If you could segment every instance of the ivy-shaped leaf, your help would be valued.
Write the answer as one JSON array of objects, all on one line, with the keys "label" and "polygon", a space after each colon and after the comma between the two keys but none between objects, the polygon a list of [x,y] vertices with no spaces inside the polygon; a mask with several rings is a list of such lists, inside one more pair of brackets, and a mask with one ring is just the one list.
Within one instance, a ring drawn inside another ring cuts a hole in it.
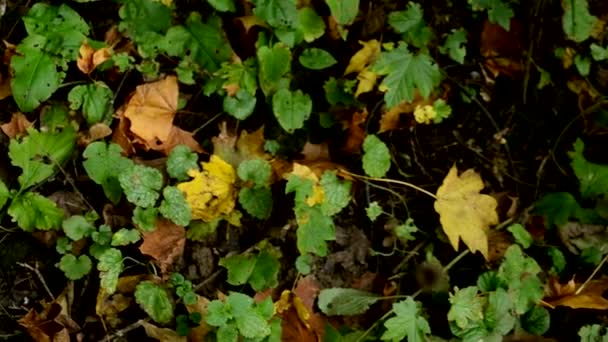
[{"label": "ivy-shaped leaf", "polygon": [[82,278],[89,273],[92,268],[92,263],[90,258],[86,255],[81,255],[77,257],[71,254],[65,254],[61,259],[59,263],[59,267],[64,273],[67,278],[71,280],[77,280]]},{"label": "ivy-shaped leaf", "polygon": [[304,126],[304,122],[309,118],[312,111],[312,101],[310,97],[299,90],[292,92],[286,89],[281,89],[275,93],[272,99],[272,106],[274,114],[282,128],[289,132],[291,132]]},{"label": "ivy-shaped leaf", "polygon": [[412,342],[420,342],[427,341],[431,330],[428,321],[423,317],[421,315],[419,303],[415,302],[411,296],[406,299],[393,304],[393,312],[396,314],[383,323],[386,329],[381,338],[383,341],[391,341],[396,342],[405,340],[407,336],[407,341]]},{"label": "ivy-shaped leaf", "polygon": [[73,111],[82,108],[82,112],[88,125],[92,125],[96,123],[103,123],[107,125],[111,124],[113,110],[112,106],[113,100],[113,91],[102,82],[96,82],[96,83],[84,85],[79,85],[72,88],[68,95],[68,100],[70,103],[70,107]]},{"label": "ivy-shaped leaf", "polygon": [[183,181],[188,179],[188,176],[187,172],[192,169],[198,169],[197,160],[198,162],[198,157],[196,153],[192,152],[188,146],[182,145],[178,145],[172,149],[167,159],[166,167],[169,176],[178,180]]}]

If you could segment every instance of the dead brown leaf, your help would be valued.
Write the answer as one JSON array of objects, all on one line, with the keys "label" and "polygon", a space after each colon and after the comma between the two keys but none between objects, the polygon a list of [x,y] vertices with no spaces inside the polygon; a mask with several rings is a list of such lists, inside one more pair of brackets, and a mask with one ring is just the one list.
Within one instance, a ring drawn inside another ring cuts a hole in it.
[{"label": "dead brown leaf", "polygon": [[365,107],[362,111],[354,112],[348,124],[348,133],[347,139],[342,149],[345,153],[350,154],[355,154],[360,152],[362,144],[366,136],[365,128],[364,124],[366,123],[368,115],[368,111]]},{"label": "dead brown leaf", "polygon": [[82,133],[79,132],[78,141],[79,146],[85,146],[93,142],[104,138],[108,136],[112,135],[112,129],[107,125],[103,123],[96,123],[87,130],[86,132]]},{"label": "dead brown leaf", "polygon": [[415,91],[414,99],[410,102],[403,102],[383,113],[380,120],[380,126],[379,133],[380,133],[400,128],[400,125],[399,125],[402,114],[409,114],[413,113],[417,106],[433,105],[433,102],[439,97],[435,94],[432,94],[429,98],[425,100],[423,96],[422,97],[418,91]]},{"label": "dead brown leaf", "polygon": [[167,328],[161,328],[157,326],[142,320],[140,323],[144,327],[146,334],[150,337],[159,341],[166,342],[187,342],[187,336],[181,336],[175,331],[171,329]]},{"label": "dead brown leaf", "polygon": [[185,244],[186,233],[184,227],[177,225],[166,219],[162,218],[156,220],[156,229],[151,232],[143,232],[143,242],[139,248],[141,253],[150,256],[155,259],[161,269],[161,273],[165,274],[176,260],[183,255]]},{"label": "dead brown leaf", "polygon": [[11,120],[7,123],[0,125],[0,129],[11,139],[17,137],[25,135],[27,128],[31,127],[32,123],[28,120],[24,114],[18,112],[13,114]]},{"label": "dead brown leaf", "polygon": [[[159,144],[147,144],[146,142],[142,142],[145,149],[149,149],[159,151],[167,155],[178,145],[184,145],[188,146],[191,150],[195,152],[200,153],[204,152],[202,148],[198,142],[194,138],[192,133],[184,130],[174,125],[171,129],[170,134],[167,141]],[[136,142],[139,140],[135,139],[134,141]]]},{"label": "dead brown leaf", "polygon": [[546,295],[552,297],[543,299],[550,307],[563,306],[569,307],[575,309],[591,309],[604,310],[608,309],[608,300],[601,295],[608,289],[608,278],[589,281],[579,293],[577,293],[583,284],[577,284],[571,279],[567,284],[561,285],[556,279],[552,279],[547,286]]},{"label": "dead brown leaf", "polygon": [[79,56],[77,60],[77,66],[79,70],[88,75],[99,65],[111,58],[112,54],[110,49],[105,47],[97,50],[91,47],[85,39],[82,44],[79,50]]},{"label": "dead brown leaf", "polygon": [[523,43],[523,26],[517,21],[512,19],[510,25],[510,31],[505,30],[502,26],[485,21],[481,35],[480,48],[481,55],[485,58],[484,65],[494,78],[501,74],[513,78],[517,78],[523,76],[523,54],[525,50]]},{"label": "dead brown leaf", "polygon": [[302,317],[306,318],[304,321],[305,326],[315,333],[318,341],[323,341],[323,337],[325,336],[325,321],[322,315],[315,312],[314,307],[315,301],[320,291],[320,286],[313,276],[306,276],[298,281],[293,292],[295,296],[293,301],[299,316],[302,321]]},{"label": "dead brown leaf", "polygon": [[39,314],[35,309],[31,309],[27,314],[18,321],[20,325],[24,327],[33,340],[39,342],[70,342],[70,334],[80,330],[79,325],[71,319],[69,312],[68,293],[68,287],[54,302],[42,304],[43,310]]}]

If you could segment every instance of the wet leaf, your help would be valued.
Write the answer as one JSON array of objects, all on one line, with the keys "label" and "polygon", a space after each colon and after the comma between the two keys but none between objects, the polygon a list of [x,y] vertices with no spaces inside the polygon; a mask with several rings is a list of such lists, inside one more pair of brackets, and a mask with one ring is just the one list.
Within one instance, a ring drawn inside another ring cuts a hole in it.
[{"label": "wet leaf", "polygon": [[488,259],[488,238],[487,234],[490,225],[498,224],[498,216],[496,212],[497,202],[493,197],[479,193],[484,187],[481,177],[472,169],[465,171],[459,177],[457,167],[454,165],[437,191],[437,199],[434,206],[440,217],[440,222],[454,249],[458,250],[460,238],[472,252],[480,251],[484,257]]}]

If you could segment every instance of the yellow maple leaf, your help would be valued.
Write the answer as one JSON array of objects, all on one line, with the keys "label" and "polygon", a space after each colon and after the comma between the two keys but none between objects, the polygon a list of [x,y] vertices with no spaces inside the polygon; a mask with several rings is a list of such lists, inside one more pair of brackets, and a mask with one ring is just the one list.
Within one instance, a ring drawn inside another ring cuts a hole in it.
[{"label": "yellow maple leaf", "polygon": [[195,169],[189,171],[188,175],[194,178],[191,181],[178,184],[178,188],[185,194],[186,200],[191,207],[193,219],[200,219],[206,222],[209,222],[218,217],[225,214],[229,214],[234,209],[236,196],[236,192],[234,185],[236,178],[236,173],[232,166],[216,155],[212,155],[209,162],[205,162],[201,163],[203,170],[202,172]]},{"label": "yellow maple leaf", "polygon": [[458,250],[459,239],[463,241],[472,252],[480,251],[483,256],[488,260],[488,238],[487,234],[490,225],[498,224],[498,216],[496,212],[497,202],[492,196],[478,193],[484,188],[481,176],[471,169],[467,170],[459,176],[455,164],[450,170],[436,194],[435,209],[440,215],[440,222],[454,249]]}]

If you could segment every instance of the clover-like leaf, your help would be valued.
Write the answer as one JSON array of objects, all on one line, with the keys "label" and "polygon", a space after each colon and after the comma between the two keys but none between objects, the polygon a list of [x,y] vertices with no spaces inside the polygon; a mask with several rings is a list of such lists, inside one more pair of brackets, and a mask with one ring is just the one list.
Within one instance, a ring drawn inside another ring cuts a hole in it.
[{"label": "clover-like leaf", "polygon": [[118,145],[113,143],[107,144],[104,142],[94,142],[89,144],[83,153],[84,158],[83,165],[90,178],[96,183],[102,186],[104,192],[108,199],[114,203],[118,203],[122,194],[122,189],[118,179],[120,175],[133,166],[133,162],[129,159],[121,155],[123,149]]},{"label": "clover-like leaf", "polygon": [[259,186],[266,186],[268,183],[272,174],[272,168],[269,162],[263,159],[257,158],[254,159],[246,160],[240,163],[238,167],[237,173],[240,179],[244,181],[251,181],[254,185]]},{"label": "clover-like leaf", "polygon": [[92,263],[90,259],[87,255],[81,255],[77,257],[72,254],[65,254],[61,259],[59,263],[59,267],[64,273],[68,279],[73,280],[77,280],[82,278],[89,273],[92,268]]},{"label": "clover-like leaf", "polygon": [[90,126],[97,123],[103,123],[107,125],[111,124],[113,110],[112,106],[113,100],[113,93],[111,89],[102,82],[96,82],[96,83],[84,85],[79,85],[72,88],[68,95],[68,100],[70,103],[70,108],[73,110],[81,109],[86,121]]},{"label": "clover-like leaf", "polygon": [[71,240],[76,241],[89,236],[95,231],[95,227],[84,217],[79,215],[74,215],[62,222],[62,228],[66,234]]},{"label": "clover-like leaf", "polygon": [[251,94],[245,90],[241,89],[233,96],[225,96],[223,103],[223,109],[228,113],[237,119],[244,120],[250,116],[253,112],[255,108],[257,101],[256,97]]},{"label": "clover-like leaf", "polygon": [[453,60],[463,65],[466,54],[466,48],[464,45],[467,41],[467,34],[466,30],[462,29],[453,29],[451,33],[447,37],[444,43],[445,44],[438,49],[442,54],[446,54]]}]

